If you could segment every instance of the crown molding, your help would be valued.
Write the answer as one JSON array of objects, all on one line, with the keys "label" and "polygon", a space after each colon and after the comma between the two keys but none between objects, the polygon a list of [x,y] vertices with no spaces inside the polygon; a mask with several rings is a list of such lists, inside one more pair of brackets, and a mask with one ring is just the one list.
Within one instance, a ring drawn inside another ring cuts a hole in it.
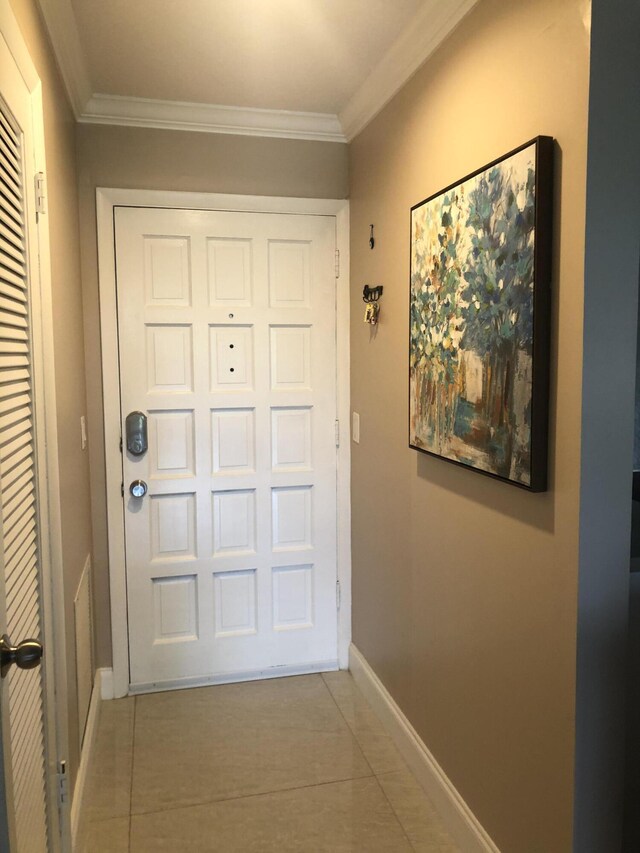
[{"label": "crown molding", "polygon": [[75,15],[70,0],[38,0],[38,1],[68,95],[76,120],[81,115],[92,93],[92,87],[85,56],[80,40]]},{"label": "crown molding", "polygon": [[372,120],[439,46],[479,0],[425,0],[423,5],[402,32],[364,82],[348,102],[339,115],[341,126],[346,139],[350,142]]},{"label": "crown molding", "polygon": [[422,6],[339,114],[286,111],[94,94],[71,0],[38,0],[76,119],[82,123],[106,124],[218,133],[338,142],[349,142],[377,115],[476,4],[479,0],[425,0]]},{"label": "crown molding", "polygon": [[345,143],[346,139],[343,133],[337,116],[332,114],[273,110],[195,103],[95,94],[90,99],[78,120],[82,123],[106,124],[256,136],[325,141]]}]

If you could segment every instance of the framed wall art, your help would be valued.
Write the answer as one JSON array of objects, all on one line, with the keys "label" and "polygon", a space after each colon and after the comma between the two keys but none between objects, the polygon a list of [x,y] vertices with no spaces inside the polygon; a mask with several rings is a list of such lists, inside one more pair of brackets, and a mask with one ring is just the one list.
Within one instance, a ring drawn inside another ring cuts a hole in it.
[{"label": "framed wall art", "polygon": [[548,416],[553,138],[539,136],[411,208],[410,342],[410,447],[535,492],[546,490]]}]

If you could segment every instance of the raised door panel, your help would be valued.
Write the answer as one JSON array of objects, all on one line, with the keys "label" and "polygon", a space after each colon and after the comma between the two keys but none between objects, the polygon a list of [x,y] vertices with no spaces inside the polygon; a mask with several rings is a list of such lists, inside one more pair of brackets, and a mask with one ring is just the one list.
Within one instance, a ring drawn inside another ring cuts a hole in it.
[{"label": "raised door panel", "polygon": [[251,273],[252,241],[245,239],[231,239],[207,238],[208,285],[210,304],[215,307],[227,307],[250,306],[252,301],[252,278]]},{"label": "raised door panel", "polygon": [[272,440],[271,455],[272,467],[274,471],[312,470],[312,406],[305,407],[275,407],[271,409],[271,430]]},{"label": "raised door panel", "polygon": [[178,410],[168,411],[148,410],[150,467],[152,479],[161,479],[191,477],[195,476],[195,438],[194,415],[193,410]]},{"label": "raised door panel", "polygon": [[214,556],[234,554],[254,554],[256,550],[256,490],[230,490],[213,492],[213,530]]},{"label": "raised door panel", "polygon": [[144,242],[144,277],[147,305],[178,306],[189,306],[191,302],[189,238],[177,237],[145,237]]},{"label": "raised door panel", "polygon": [[191,325],[146,324],[147,346],[147,387],[149,392],[193,392],[193,346]]},{"label": "raised door panel", "polygon": [[164,577],[152,579],[154,602],[155,643],[164,643],[189,640],[197,640],[197,577],[193,575],[188,576]]},{"label": "raised door panel", "polygon": [[252,326],[242,326],[229,324],[222,326],[218,325],[210,327],[211,353],[211,391],[253,390],[254,358],[253,331]]},{"label": "raised door panel", "polygon": [[310,244],[306,242],[282,241],[269,241],[269,287],[270,305],[274,308],[309,308],[311,303],[310,256]]},{"label": "raised door panel", "polygon": [[310,326],[293,326],[272,326],[270,330],[271,334],[271,381],[273,390],[311,389],[311,339],[312,331]]},{"label": "raised door panel", "polygon": [[312,547],[312,520],[313,514],[311,486],[298,486],[289,488],[273,488],[272,493],[272,507],[273,551],[308,549]]},{"label": "raised door panel", "polygon": [[229,572],[219,572],[214,574],[215,622],[215,637],[232,637],[257,633],[256,588],[256,569]]},{"label": "raised door panel", "polygon": [[313,565],[297,565],[273,568],[273,628],[278,631],[312,628],[314,623],[313,616]]},{"label": "raised door panel", "polygon": [[213,475],[246,474],[255,472],[255,409],[231,408],[233,409],[216,409],[212,410],[213,466]]}]

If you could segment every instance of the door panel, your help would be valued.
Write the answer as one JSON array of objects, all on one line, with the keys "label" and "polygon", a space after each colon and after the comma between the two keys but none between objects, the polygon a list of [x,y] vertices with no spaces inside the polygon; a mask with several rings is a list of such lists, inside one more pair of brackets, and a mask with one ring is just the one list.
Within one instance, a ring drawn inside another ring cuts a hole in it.
[{"label": "door panel", "polygon": [[[122,416],[140,409],[149,418],[149,451],[141,456],[123,455],[131,685],[142,689],[183,679],[249,674],[286,666],[330,665],[337,660],[336,579],[336,520],[335,221],[334,217],[130,208],[117,208],[115,218]],[[127,486],[138,478],[149,484],[145,498],[131,498]]]}]

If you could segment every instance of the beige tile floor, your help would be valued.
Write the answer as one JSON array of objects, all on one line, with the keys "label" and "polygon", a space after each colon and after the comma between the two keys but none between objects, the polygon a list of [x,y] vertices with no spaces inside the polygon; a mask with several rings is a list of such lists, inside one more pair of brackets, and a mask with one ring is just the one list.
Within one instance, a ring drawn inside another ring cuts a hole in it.
[{"label": "beige tile floor", "polygon": [[81,853],[210,853],[268,853],[272,851],[327,851],[453,853],[457,850],[433,808],[348,673],[338,672],[146,695],[103,703],[94,757],[87,784],[78,848]]}]

